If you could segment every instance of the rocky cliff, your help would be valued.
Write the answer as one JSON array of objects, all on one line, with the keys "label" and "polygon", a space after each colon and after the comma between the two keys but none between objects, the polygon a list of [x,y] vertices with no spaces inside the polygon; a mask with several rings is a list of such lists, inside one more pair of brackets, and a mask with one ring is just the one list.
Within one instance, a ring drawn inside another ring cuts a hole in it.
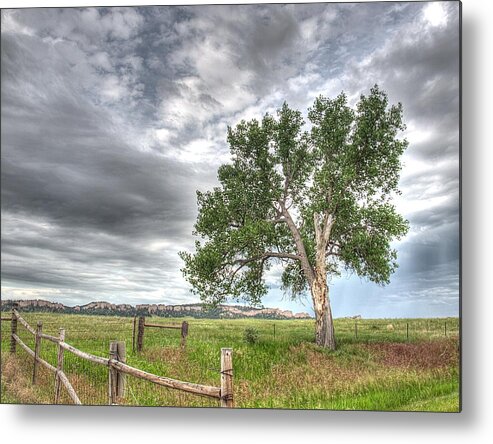
[{"label": "rocky cliff", "polygon": [[13,302],[18,302],[20,311],[37,311],[63,313],[75,313],[101,315],[133,316],[138,315],[145,316],[178,317],[189,316],[197,318],[256,318],[279,319],[307,319],[311,316],[307,313],[294,313],[289,310],[283,310],[276,308],[257,308],[234,305],[220,305],[213,307],[202,304],[187,304],[177,305],[155,304],[142,304],[134,306],[127,304],[114,304],[102,301],[93,302],[83,305],[78,305],[71,307],[59,303],[42,300],[22,300],[18,301],[6,300],[1,302],[1,311],[11,310]]}]

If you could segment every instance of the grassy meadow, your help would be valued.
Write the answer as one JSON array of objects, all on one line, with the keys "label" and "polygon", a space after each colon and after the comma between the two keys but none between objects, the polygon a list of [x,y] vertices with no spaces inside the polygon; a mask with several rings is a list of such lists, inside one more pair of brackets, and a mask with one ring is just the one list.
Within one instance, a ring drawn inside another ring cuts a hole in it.
[{"label": "grassy meadow", "polygon": [[[23,313],[23,317],[35,328],[37,321],[43,321],[43,333],[57,335],[60,327],[66,328],[66,342],[84,351],[108,358],[109,342],[115,340],[126,341],[128,364],[151,373],[185,381],[220,386],[220,349],[227,346],[233,349],[235,407],[248,408],[417,411],[459,412],[459,322],[458,318],[438,319],[389,319],[367,320],[335,319],[338,349],[333,353],[314,345],[314,320],[215,319],[209,320],[188,318],[189,332],[186,349],[180,349],[180,331],[146,328],[143,353],[132,352],[132,318],[100,316]],[[53,403],[54,375],[41,368],[38,384],[32,386],[32,360],[19,345],[15,357],[9,354],[10,322],[2,322],[1,355],[1,403]],[[220,404],[214,400],[154,385],[127,375],[126,395],[119,404],[147,406],[216,407]],[[108,404],[108,369],[65,352],[65,371],[83,404]],[[56,366],[56,345],[47,341],[42,341],[41,358]],[[18,331],[21,339],[34,350],[34,338],[19,322]],[[151,322],[166,325],[180,325],[184,318],[175,319],[154,317]],[[256,343],[246,343],[244,336],[247,327],[259,331]],[[64,392],[62,399],[64,403],[71,404]]]}]

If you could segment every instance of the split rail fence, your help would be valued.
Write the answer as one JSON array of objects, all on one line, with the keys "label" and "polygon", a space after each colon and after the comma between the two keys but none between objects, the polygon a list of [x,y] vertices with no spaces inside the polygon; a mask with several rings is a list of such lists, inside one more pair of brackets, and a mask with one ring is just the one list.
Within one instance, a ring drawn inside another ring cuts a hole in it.
[{"label": "split rail fence", "polygon": [[181,326],[171,325],[166,325],[146,323],[145,317],[134,317],[132,339],[132,348],[134,352],[137,347],[137,352],[141,352],[143,350],[144,340],[144,336],[145,328],[154,328],[165,329],[180,330],[181,334],[181,347],[185,348],[189,329],[189,325],[187,321],[182,322]]},{"label": "split rail fence", "polygon": [[[11,321],[10,353],[15,355],[18,344],[34,359],[32,383],[36,384],[39,364],[55,374],[55,388],[54,403],[58,404],[60,400],[61,386],[65,387],[67,393],[74,404],[81,405],[82,403],[64,371],[64,351],[69,352],[82,359],[104,366],[108,367],[108,405],[117,405],[117,400],[123,398],[125,394],[125,375],[131,376],[145,380],[157,385],[205,397],[216,399],[220,402],[220,407],[234,408],[233,389],[233,379],[232,348],[221,348],[221,378],[219,387],[186,382],[152,374],[125,364],[126,358],[125,343],[121,341],[114,341],[110,343],[109,358],[100,357],[80,350],[65,342],[65,329],[60,328],[58,337],[44,334],[42,330],[43,323],[38,321],[36,330],[20,316],[16,306],[13,306],[11,318],[2,318],[1,321]],[[57,361],[56,367],[40,357],[41,343],[43,339],[54,343],[58,346]],[[22,325],[25,329],[35,337],[34,351],[18,337],[18,322]]]}]

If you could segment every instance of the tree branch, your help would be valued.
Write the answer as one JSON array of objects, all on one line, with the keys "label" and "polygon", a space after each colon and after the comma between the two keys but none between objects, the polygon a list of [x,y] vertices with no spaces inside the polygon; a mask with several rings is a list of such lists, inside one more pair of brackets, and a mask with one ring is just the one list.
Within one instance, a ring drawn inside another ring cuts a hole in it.
[{"label": "tree branch", "polygon": [[267,252],[264,254],[265,258],[273,257],[291,259],[296,260],[300,260],[302,259],[301,256],[294,254],[289,253],[273,252]]},{"label": "tree branch", "polygon": [[288,195],[289,184],[292,176],[291,176],[288,171],[286,175],[285,173],[285,179],[284,188],[283,193],[284,191],[284,195],[281,206],[284,207],[287,199]]},{"label": "tree branch", "polygon": [[325,245],[327,245],[329,241],[330,237],[331,230],[335,222],[335,218],[332,214],[328,213],[327,213],[325,218],[323,232],[323,240]]},{"label": "tree branch", "polygon": [[341,248],[341,245],[335,242],[331,242],[330,244],[331,244],[329,249],[326,254],[326,256],[331,256],[329,255],[337,256],[341,256],[339,252],[334,252],[334,250],[335,246],[338,250]]},{"label": "tree branch", "polygon": [[296,226],[290,214],[283,201],[280,201],[279,204],[281,205],[282,213],[291,232],[299,255],[301,264],[306,278],[308,282],[310,287],[311,287],[315,279],[314,273],[312,268],[309,262],[305,247],[299,230]]},{"label": "tree branch", "polygon": [[321,228],[319,222],[319,217],[318,213],[314,212],[313,214],[313,218],[315,233],[315,239],[317,246],[320,242],[321,236]]},{"label": "tree branch", "polygon": [[285,218],[282,217],[278,217],[273,219],[268,219],[267,222],[270,222],[274,224],[281,223],[285,223],[287,222]]},{"label": "tree branch", "polygon": [[235,260],[232,264],[241,264],[242,266],[255,261],[260,260],[264,260],[272,257],[275,258],[280,258],[298,260],[302,260],[301,256],[294,254],[288,253],[276,252],[268,251],[261,255],[250,258],[243,259],[239,259]]}]

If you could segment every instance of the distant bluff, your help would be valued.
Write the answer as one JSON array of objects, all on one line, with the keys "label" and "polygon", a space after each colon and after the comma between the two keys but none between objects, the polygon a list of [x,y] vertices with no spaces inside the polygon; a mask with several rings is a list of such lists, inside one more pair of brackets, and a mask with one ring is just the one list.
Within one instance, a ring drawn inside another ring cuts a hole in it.
[{"label": "distant bluff", "polygon": [[70,307],[60,303],[43,300],[6,300],[1,302],[1,311],[10,311],[13,303],[18,302],[20,311],[29,312],[35,312],[75,313],[101,315],[136,316],[182,317],[207,318],[211,319],[226,318],[230,319],[241,318],[282,319],[308,319],[312,317],[307,313],[294,313],[289,310],[283,310],[276,308],[258,308],[235,305],[220,305],[213,307],[202,304],[167,305],[163,304],[142,304],[134,306],[127,304],[114,304],[101,301]]}]

